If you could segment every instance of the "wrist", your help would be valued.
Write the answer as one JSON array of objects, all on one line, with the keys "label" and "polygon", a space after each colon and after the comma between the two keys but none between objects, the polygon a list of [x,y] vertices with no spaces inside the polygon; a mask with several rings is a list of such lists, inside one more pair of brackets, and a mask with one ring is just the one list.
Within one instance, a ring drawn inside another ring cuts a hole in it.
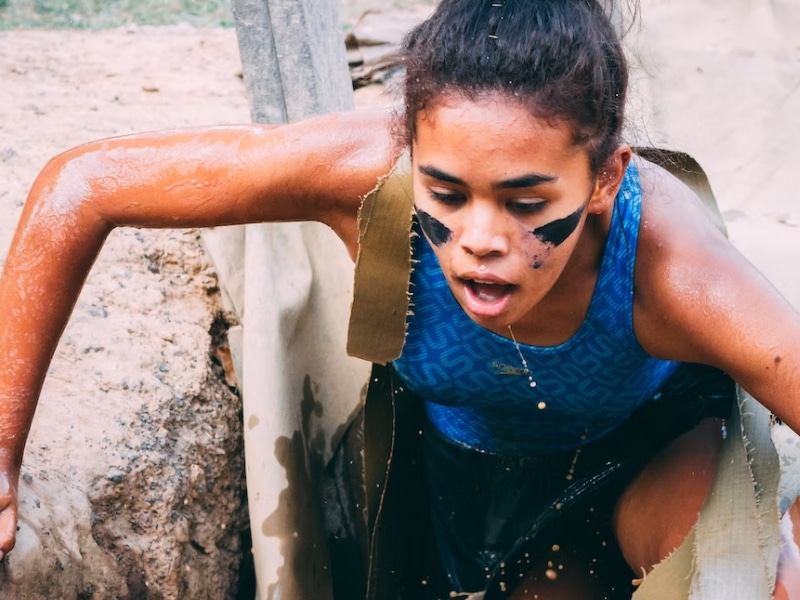
[{"label": "wrist", "polygon": [[16,488],[21,468],[21,461],[17,453],[7,448],[0,448],[0,473],[5,474],[14,485]]}]

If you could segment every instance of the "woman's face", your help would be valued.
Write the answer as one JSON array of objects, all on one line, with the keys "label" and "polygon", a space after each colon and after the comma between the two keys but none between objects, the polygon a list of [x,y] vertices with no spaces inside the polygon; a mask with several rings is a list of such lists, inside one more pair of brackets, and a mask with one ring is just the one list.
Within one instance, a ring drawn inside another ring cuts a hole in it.
[{"label": "woman's face", "polygon": [[570,127],[537,119],[519,102],[498,94],[477,100],[445,98],[417,116],[416,135],[413,144],[413,178],[415,205],[421,228],[432,245],[455,298],[468,315],[478,324],[505,334],[508,326],[522,321],[552,289],[576,247],[588,213],[595,211],[595,180],[591,175],[586,149],[573,144]]}]

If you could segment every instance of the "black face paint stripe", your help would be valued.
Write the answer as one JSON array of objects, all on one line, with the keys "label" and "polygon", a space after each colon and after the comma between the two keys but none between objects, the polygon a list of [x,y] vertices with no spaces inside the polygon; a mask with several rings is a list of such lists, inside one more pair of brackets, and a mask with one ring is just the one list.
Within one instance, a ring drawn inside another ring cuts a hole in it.
[{"label": "black face paint stripe", "polygon": [[451,240],[452,232],[445,225],[424,211],[418,210],[416,212],[418,217],[421,229],[431,242],[437,247]]},{"label": "black face paint stripe", "polygon": [[543,243],[557,246],[564,242],[575,230],[579,222],[585,206],[581,206],[577,211],[563,218],[553,221],[530,232]]}]

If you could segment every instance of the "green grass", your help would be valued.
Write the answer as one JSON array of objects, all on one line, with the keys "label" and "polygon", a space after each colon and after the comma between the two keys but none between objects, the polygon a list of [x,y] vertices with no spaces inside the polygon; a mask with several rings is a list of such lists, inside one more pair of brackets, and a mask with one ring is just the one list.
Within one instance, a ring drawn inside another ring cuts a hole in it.
[{"label": "green grass", "polygon": [[180,23],[188,23],[195,26],[232,26],[233,22],[229,0],[0,0],[0,29],[96,29],[113,28],[130,24],[143,25],[172,25]]}]

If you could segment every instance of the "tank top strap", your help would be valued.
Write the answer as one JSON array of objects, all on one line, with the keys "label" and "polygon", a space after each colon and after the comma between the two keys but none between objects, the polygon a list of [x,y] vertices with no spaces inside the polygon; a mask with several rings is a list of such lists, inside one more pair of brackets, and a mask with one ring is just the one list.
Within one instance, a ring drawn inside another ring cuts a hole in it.
[{"label": "tank top strap", "polygon": [[633,306],[635,262],[641,218],[642,196],[638,168],[632,161],[628,167],[614,203],[611,222],[603,256],[601,267],[587,318],[597,323],[602,323],[604,328],[626,336],[629,341],[637,344],[633,329]]}]

